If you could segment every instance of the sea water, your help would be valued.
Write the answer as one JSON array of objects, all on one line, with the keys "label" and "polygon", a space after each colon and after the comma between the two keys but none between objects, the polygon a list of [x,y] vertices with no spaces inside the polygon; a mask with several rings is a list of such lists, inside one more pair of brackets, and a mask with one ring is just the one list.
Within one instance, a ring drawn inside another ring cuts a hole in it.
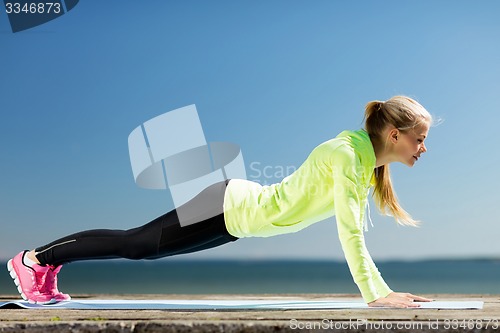
[{"label": "sea water", "polygon": [[[359,293],[345,262],[319,261],[278,261],[170,260],[166,259],[150,261],[136,261],[116,260],[75,262],[64,266],[59,276],[59,290],[72,294],[93,293],[132,294],[230,294],[269,293],[273,294],[292,293]],[[484,259],[480,260],[438,260],[407,262],[378,262],[377,266],[388,284],[393,290],[416,293],[500,294],[500,260]],[[16,290],[6,268],[0,274],[0,295],[16,295]]]}]

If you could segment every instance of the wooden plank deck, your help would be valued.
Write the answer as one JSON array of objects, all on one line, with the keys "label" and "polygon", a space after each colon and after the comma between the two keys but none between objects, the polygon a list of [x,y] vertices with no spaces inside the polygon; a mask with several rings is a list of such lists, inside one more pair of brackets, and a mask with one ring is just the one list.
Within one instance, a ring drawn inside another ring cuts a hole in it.
[{"label": "wooden plank deck", "polygon": [[[483,310],[394,309],[371,309],[271,310],[224,310],[220,311],[164,310],[92,310],[38,309],[34,310],[12,309],[0,309],[0,332],[166,332],[355,332],[500,332],[500,295],[474,295],[428,294],[422,295],[436,300],[461,301],[479,300],[485,302]],[[268,300],[288,298],[300,298],[306,300],[322,300],[335,298],[341,301],[358,297],[360,295],[338,294],[234,295],[74,295],[74,299],[251,299]],[[0,300],[14,299],[16,295],[1,295]]]}]

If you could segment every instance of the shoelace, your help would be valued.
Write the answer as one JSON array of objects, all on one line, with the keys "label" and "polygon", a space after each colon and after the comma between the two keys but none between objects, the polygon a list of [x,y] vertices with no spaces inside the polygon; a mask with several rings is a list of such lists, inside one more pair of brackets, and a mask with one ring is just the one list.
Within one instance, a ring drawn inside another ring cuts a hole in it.
[{"label": "shoelace", "polygon": [[43,286],[45,283],[45,279],[47,275],[46,272],[41,272],[33,271],[31,272],[33,283],[33,291],[36,292],[40,292],[40,290],[39,286]]},{"label": "shoelace", "polygon": [[59,291],[57,287],[57,273],[53,271],[57,268],[53,266],[51,266],[47,273],[46,278],[44,285],[45,286],[49,285],[50,287],[51,288],[46,288],[48,292],[59,293]]}]

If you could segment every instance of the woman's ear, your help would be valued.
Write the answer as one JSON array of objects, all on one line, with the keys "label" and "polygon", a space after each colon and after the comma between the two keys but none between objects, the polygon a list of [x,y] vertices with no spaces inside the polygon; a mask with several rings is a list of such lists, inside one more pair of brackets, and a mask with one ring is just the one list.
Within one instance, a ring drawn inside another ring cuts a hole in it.
[{"label": "woman's ear", "polygon": [[394,128],[395,129],[390,130],[389,134],[389,138],[391,143],[396,144],[398,140],[399,136],[400,138],[400,133],[398,129]]}]

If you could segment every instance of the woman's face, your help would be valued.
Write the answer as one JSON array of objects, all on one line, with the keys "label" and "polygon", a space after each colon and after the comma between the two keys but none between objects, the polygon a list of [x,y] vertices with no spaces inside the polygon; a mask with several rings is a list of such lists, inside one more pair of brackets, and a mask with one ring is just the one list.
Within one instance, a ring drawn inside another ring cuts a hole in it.
[{"label": "woman's face", "polygon": [[419,159],[422,153],[427,151],[424,141],[428,135],[429,125],[425,123],[415,128],[404,132],[400,132],[400,138],[395,148],[396,153],[400,162],[410,167],[412,167]]}]

